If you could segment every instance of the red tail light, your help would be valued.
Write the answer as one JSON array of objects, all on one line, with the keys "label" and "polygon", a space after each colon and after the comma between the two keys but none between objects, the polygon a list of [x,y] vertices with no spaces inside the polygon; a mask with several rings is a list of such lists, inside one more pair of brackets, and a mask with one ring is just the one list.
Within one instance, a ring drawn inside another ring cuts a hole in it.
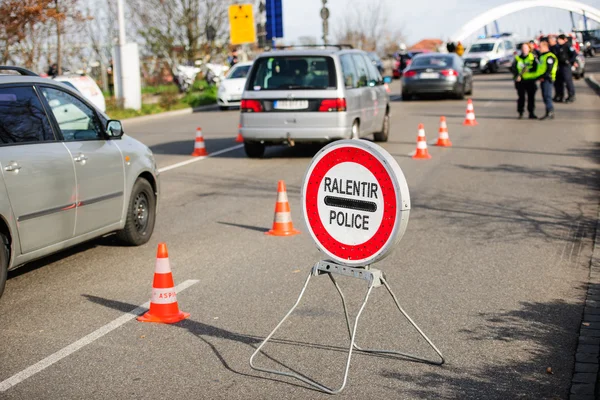
[{"label": "red tail light", "polygon": [[326,99],[322,100],[318,110],[320,112],[342,111],[346,111],[347,104],[345,98],[338,98],[336,99]]},{"label": "red tail light", "polygon": [[416,71],[412,70],[408,70],[403,73],[404,77],[410,78],[415,76],[416,75]]},{"label": "red tail light", "polygon": [[262,112],[263,110],[261,103],[259,100],[246,99],[243,99],[240,106],[241,112]]},{"label": "red tail light", "polygon": [[446,77],[453,76],[458,76],[458,72],[452,69],[448,69],[446,70],[442,70],[441,73],[444,76],[448,76]]}]

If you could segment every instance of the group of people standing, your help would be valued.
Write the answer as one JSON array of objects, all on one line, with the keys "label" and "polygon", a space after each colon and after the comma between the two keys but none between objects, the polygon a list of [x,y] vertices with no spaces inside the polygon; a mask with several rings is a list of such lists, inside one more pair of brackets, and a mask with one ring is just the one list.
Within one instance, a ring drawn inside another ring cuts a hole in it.
[{"label": "group of people standing", "polygon": [[[571,103],[575,101],[575,93],[571,68],[576,61],[576,51],[569,44],[567,36],[562,34],[557,37],[551,36],[542,38],[539,44],[539,49],[535,47],[535,42],[524,43],[521,48],[521,54],[517,55],[511,69],[513,73],[518,96],[517,107],[519,119],[523,118],[525,106],[525,97],[527,97],[527,109],[529,113],[529,119],[538,119],[535,113],[535,94],[537,90],[537,84],[539,80],[546,113],[540,120],[554,119],[554,109],[553,102],[560,102]],[[565,85],[567,89],[567,98],[564,97]],[[553,88],[555,93],[553,98]]]}]

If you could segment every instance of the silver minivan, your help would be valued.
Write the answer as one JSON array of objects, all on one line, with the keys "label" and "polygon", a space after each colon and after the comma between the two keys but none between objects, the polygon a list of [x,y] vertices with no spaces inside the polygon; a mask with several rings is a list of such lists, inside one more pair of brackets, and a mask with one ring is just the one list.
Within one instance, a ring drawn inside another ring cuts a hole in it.
[{"label": "silver minivan", "polygon": [[[41,78],[29,71],[15,67],[0,66],[0,297],[5,284],[8,270],[88,240],[114,232],[121,241],[129,245],[140,245],[149,241],[154,228],[159,192],[158,170],[151,150],[140,142],[123,134],[121,123],[111,119],[91,104],[78,92],[65,84],[49,79]],[[6,71],[19,72],[21,76],[5,74]]]},{"label": "silver minivan", "polygon": [[373,134],[375,141],[387,141],[389,132],[390,99],[382,77],[365,52],[346,48],[348,46],[329,46],[320,48],[276,50],[264,53],[256,59],[249,74],[242,97],[240,123],[246,154],[252,158],[263,157],[265,146],[272,145],[317,142],[326,142],[338,139],[359,138]]}]

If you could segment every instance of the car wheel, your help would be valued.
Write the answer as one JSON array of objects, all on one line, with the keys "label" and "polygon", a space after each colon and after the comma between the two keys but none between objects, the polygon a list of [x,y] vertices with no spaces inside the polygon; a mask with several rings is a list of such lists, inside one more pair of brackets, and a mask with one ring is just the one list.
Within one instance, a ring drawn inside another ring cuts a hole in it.
[{"label": "car wheel", "polygon": [[465,95],[465,86],[464,84],[460,86],[460,88],[455,95],[455,98],[460,100],[464,99]]},{"label": "car wheel", "polygon": [[473,94],[473,82],[471,79],[469,86],[469,90],[464,94],[471,95]]},{"label": "car wheel", "polygon": [[244,141],[244,147],[246,154],[249,158],[259,158],[263,157],[265,150],[265,145],[264,143],[248,141]]},{"label": "car wheel", "polygon": [[10,261],[8,242],[5,236],[0,234],[0,298],[4,290],[7,277],[9,259]]},{"label": "car wheel", "polygon": [[147,243],[152,235],[155,223],[156,213],[156,199],[154,190],[148,181],[142,178],[138,178],[133,187],[127,211],[126,220],[124,228],[116,234],[118,239],[127,245],[138,246]]},{"label": "car wheel", "polygon": [[405,101],[410,101],[412,99],[412,95],[407,92],[404,92],[403,90],[402,95],[402,100]]},{"label": "car wheel", "polygon": [[389,127],[390,123],[389,112],[386,112],[383,122],[382,129],[380,132],[375,132],[374,135],[374,141],[377,142],[387,142],[389,135]]}]

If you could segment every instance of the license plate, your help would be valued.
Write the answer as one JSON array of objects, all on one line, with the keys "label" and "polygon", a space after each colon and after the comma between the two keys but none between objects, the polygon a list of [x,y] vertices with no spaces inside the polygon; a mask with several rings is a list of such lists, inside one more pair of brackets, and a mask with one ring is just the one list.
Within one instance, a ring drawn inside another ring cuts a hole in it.
[{"label": "license plate", "polygon": [[423,79],[437,79],[440,77],[439,73],[435,73],[431,72],[432,73],[425,72],[420,74],[420,78]]},{"label": "license plate", "polygon": [[277,100],[279,101],[274,101],[274,109],[286,110],[290,110],[307,109],[308,107],[308,100]]}]

